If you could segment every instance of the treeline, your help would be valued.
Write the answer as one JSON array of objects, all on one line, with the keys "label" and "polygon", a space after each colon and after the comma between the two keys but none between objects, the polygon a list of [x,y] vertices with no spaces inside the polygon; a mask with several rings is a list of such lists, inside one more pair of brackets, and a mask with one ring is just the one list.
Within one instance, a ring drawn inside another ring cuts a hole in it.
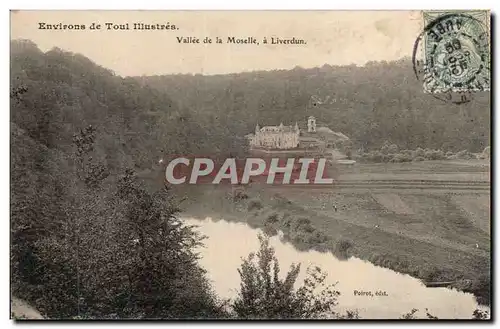
[{"label": "treeline", "polygon": [[[91,124],[101,132],[97,142],[107,156],[108,162],[115,167],[123,163],[136,165],[141,168],[148,167],[161,156],[165,154],[201,153],[212,154],[230,152],[239,139],[227,133],[227,127],[216,120],[204,121],[186,106],[173,101],[166,93],[147,86],[141,86],[136,79],[117,76],[111,71],[95,64],[82,55],[71,53],[55,48],[45,53],[41,52],[30,40],[16,40],[11,43],[11,85],[14,92],[20,88],[27,91],[18,95],[22,101],[17,101],[12,104],[11,121],[27,132],[30,137],[50,148],[55,147],[66,151],[71,148],[71,140],[74,129]],[[239,144],[234,151],[242,149]]]},{"label": "treeline", "polygon": [[445,152],[457,152],[465,149],[470,152],[482,152],[490,142],[490,96],[488,92],[473,93],[471,102],[459,105],[441,101],[422,91],[422,83],[414,77],[411,59],[404,58],[393,62],[374,62],[362,67],[325,65],[310,69],[296,68],[292,70],[279,70],[208,76],[198,75],[171,75],[138,77],[142,84],[167,93],[178,103],[188,107],[195,113],[197,118],[205,117],[226,125],[229,133],[239,136],[252,132],[257,122],[263,125],[277,125],[282,121],[286,124],[292,124],[296,121],[302,122],[310,115],[315,115],[319,123],[329,126],[333,131],[340,131],[352,138],[356,150],[361,149],[365,152],[380,148],[386,140],[402,149],[439,149]]},{"label": "treeline", "polygon": [[451,151],[446,152],[446,153],[441,150],[435,150],[418,148],[415,150],[401,150],[394,144],[390,145],[387,141],[381,148],[380,150],[375,150],[365,153],[361,152],[354,157],[355,160],[362,162],[382,163],[393,162],[397,163],[406,162],[417,162],[427,160],[460,160],[483,159],[490,159],[490,146],[486,147],[483,152],[475,154],[465,150],[460,151],[455,153]]}]

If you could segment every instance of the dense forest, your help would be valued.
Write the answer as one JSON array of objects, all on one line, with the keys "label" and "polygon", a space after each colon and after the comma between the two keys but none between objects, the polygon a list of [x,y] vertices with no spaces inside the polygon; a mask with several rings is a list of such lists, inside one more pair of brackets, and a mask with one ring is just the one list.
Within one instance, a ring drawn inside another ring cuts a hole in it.
[{"label": "dense forest", "polygon": [[[11,103],[10,110],[11,148],[11,293],[30,303],[46,316],[53,318],[181,318],[258,317],[264,314],[270,317],[296,317],[315,316],[333,306],[336,299],[318,300],[305,288],[293,289],[298,269],[293,267],[284,281],[270,275],[280,270],[275,259],[264,240],[258,257],[265,260],[254,264],[251,257],[243,263],[240,271],[242,282],[240,296],[230,305],[217,297],[198,263],[198,255],[194,250],[203,239],[178,218],[178,202],[173,192],[164,186],[157,160],[165,154],[236,154],[245,151],[245,134],[252,131],[256,122],[265,123],[300,120],[311,112],[324,123],[351,136],[362,148],[382,144],[385,140],[407,146],[477,149],[489,144],[489,110],[488,95],[477,95],[472,103],[460,106],[442,103],[422,93],[419,84],[411,79],[407,61],[369,65],[365,68],[325,66],[319,69],[248,73],[207,77],[199,76],[121,77],[81,56],[56,48],[44,53],[30,40],[11,41]],[[323,98],[332,93],[337,101],[330,105],[309,103],[313,94]]]},{"label": "dense forest", "polygon": [[227,126],[228,132],[240,136],[253,131],[256,123],[261,125],[293,124],[297,121],[304,122],[307,116],[314,115],[320,123],[345,134],[353,140],[355,148],[367,151],[380,148],[385,142],[396,145],[401,149],[429,148],[455,152],[465,150],[472,152],[480,152],[489,145],[490,131],[490,96],[488,92],[474,93],[472,101],[461,105],[443,101],[423,92],[422,83],[414,77],[411,58],[405,58],[394,62],[372,62],[362,67],[324,65],[318,68],[251,72],[209,76],[199,75],[173,75],[138,77],[143,84],[167,93],[180,104],[191,109],[197,118],[206,118],[210,122]]},{"label": "dense forest", "polygon": [[189,114],[179,110],[165,94],[139,85],[135,79],[119,77],[82,56],[56,49],[43,53],[30,40],[11,41],[11,286],[13,294],[28,301],[44,314],[54,318],[97,317],[139,318],[206,317],[220,316],[220,306],[199,265],[193,248],[200,243],[200,237],[179,220],[173,195],[164,188],[161,179],[141,179],[137,176],[144,171],[161,176],[161,169],[154,166],[163,152],[179,152],[189,146],[180,136],[190,136],[199,131],[192,120],[184,120]]}]

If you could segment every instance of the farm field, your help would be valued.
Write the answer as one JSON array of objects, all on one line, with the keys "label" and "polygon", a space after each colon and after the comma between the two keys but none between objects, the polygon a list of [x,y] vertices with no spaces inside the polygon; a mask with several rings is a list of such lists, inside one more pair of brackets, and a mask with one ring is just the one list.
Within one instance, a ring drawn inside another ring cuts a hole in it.
[{"label": "farm field", "polygon": [[337,166],[332,168],[338,181],[340,182],[365,181],[415,181],[454,182],[461,183],[466,182],[479,184],[484,183],[489,184],[490,178],[490,165],[488,160],[456,160],[454,161],[425,161],[419,162],[397,163],[356,164],[352,166]]},{"label": "farm field", "polygon": [[490,234],[489,230],[490,214],[490,196],[489,167],[487,162],[475,160],[449,163],[438,161],[398,164],[365,164],[339,169],[338,179],[334,187],[329,190],[322,188],[314,192],[308,189],[281,188],[277,193],[308,210],[331,218],[378,231],[382,231],[403,236],[420,241],[448,247],[478,255],[488,257],[490,250]]}]

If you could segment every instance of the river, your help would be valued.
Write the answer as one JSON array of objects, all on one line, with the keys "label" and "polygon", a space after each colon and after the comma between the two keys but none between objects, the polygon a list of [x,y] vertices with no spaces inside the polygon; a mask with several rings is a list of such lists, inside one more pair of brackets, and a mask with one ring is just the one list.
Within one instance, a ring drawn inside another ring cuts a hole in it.
[{"label": "river", "polygon": [[[338,300],[337,311],[342,312],[349,310],[357,310],[360,318],[379,319],[396,319],[416,308],[420,311],[415,314],[420,317],[425,317],[425,308],[431,314],[441,319],[464,319],[471,318],[473,312],[478,306],[472,294],[444,288],[428,288],[417,279],[394,271],[376,266],[368,262],[352,257],[347,260],[339,260],[330,253],[323,253],[315,251],[298,251],[289,243],[283,241],[278,235],[269,240],[274,248],[281,267],[281,275],[284,276],[292,263],[301,263],[301,273],[297,280],[297,284],[302,284],[307,266],[317,266],[328,272],[327,283],[337,283],[336,288],[341,294]],[[237,270],[241,265],[242,257],[247,257],[250,252],[258,251],[259,246],[258,235],[262,231],[251,228],[245,224],[220,220],[187,218],[185,223],[197,226],[198,231],[208,237],[204,241],[204,247],[199,250],[201,255],[200,264],[205,268],[217,294],[223,298],[230,298],[235,296],[241,280]],[[355,295],[355,291],[372,291],[373,297]],[[384,296],[375,296],[376,291],[385,292]]]}]

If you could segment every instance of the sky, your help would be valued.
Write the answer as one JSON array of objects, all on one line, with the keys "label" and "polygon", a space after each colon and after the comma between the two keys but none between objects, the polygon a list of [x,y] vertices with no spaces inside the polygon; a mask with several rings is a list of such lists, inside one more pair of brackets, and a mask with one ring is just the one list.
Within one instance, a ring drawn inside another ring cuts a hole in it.
[{"label": "sky", "polygon": [[[411,55],[413,45],[423,26],[420,12],[416,11],[16,11],[11,13],[11,39],[31,39],[43,52],[55,47],[82,54],[96,63],[112,70],[121,76],[152,75],[186,73],[207,75],[259,70],[291,69],[297,66],[307,68],[325,65],[363,65],[370,61],[395,60]],[[242,38],[255,37],[260,44],[207,44],[186,44],[178,42],[177,37],[213,38],[220,37],[225,43],[232,36]],[[107,30],[104,23],[127,24],[132,28],[135,22],[149,24],[174,24],[177,30],[136,31],[132,30]],[[262,41],[264,37],[294,38],[306,40],[306,45],[264,45]],[[86,30],[57,30],[39,29],[39,23],[85,25]],[[90,25],[94,22],[102,25],[102,30],[89,30]]]}]

